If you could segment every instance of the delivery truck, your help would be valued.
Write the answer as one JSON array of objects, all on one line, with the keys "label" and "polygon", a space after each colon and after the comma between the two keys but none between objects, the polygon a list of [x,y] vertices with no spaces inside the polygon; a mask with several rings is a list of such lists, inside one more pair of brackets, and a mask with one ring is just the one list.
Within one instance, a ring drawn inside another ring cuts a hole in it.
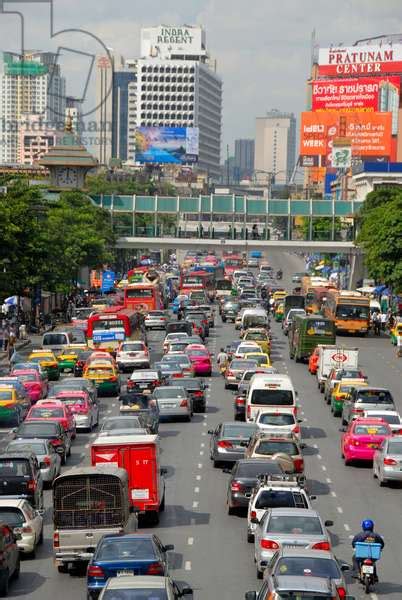
[{"label": "delivery truck", "polygon": [[109,465],[125,469],[128,475],[129,499],[131,505],[138,511],[139,515],[147,516],[149,521],[156,525],[159,521],[159,513],[165,509],[165,483],[164,478],[165,470],[160,468],[160,450],[159,437],[155,435],[127,435],[105,437],[100,436],[91,444],[91,465]]},{"label": "delivery truck", "polygon": [[318,388],[322,393],[324,390],[325,382],[332,368],[358,369],[358,348],[347,348],[337,345],[318,345],[317,379]]}]

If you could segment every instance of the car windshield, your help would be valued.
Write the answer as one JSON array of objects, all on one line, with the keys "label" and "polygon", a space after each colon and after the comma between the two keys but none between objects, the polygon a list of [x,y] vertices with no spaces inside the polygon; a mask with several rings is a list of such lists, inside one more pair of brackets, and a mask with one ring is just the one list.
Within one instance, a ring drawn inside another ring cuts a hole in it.
[{"label": "car windshield", "polygon": [[255,503],[255,508],[259,509],[278,508],[286,507],[293,508],[308,508],[306,500],[303,494],[299,492],[293,492],[289,490],[276,490],[273,489],[269,490],[264,490],[259,494]]},{"label": "car windshield", "polygon": [[298,447],[293,442],[289,441],[261,440],[258,445],[256,449],[256,453],[263,455],[273,455],[279,453],[285,453],[291,456],[296,456],[300,454]]},{"label": "car windshield", "polygon": [[276,426],[287,426],[295,424],[295,418],[293,414],[288,413],[276,414],[264,413],[259,416],[258,421],[259,424],[269,425]]},{"label": "car windshield", "polygon": [[25,441],[21,442],[17,440],[9,443],[6,450],[8,452],[16,451],[21,452],[32,452],[38,455],[46,454],[48,450],[47,449],[46,443],[42,442],[38,442],[34,441],[29,443]]},{"label": "car windshield", "polygon": [[161,388],[157,388],[154,392],[154,396],[158,399],[167,399],[184,398],[186,395],[184,388],[163,387]]},{"label": "car windshield", "polygon": [[127,343],[122,345],[121,350],[125,352],[142,351],[144,350],[143,344],[141,343]]},{"label": "car windshield", "polygon": [[333,579],[340,579],[341,577],[340,570],[336,560],[331,559],[297,556],[293,557],[280,558],[275,567],[275,575],[298,576],[302,576],[323,577]]},{"label": "car windshield", "polygon": [[106,590],[103,595],[103,600],[169,600],[169,598],[166,591],[162,589],[158,588],[152,588],[148,586],[146,588],[142,588],[137,585],[135,588],[125,589],[116,589]]},{"label": "car windshield", "polygon": [[0,477],[5,478],[9,476],[28,476],[30,473],[29,464],[28,460],[8,459],[5,458],[0,460]]},{"label": "car windshield", "polygon": [[33,407],[29,413],[30,418],[64,418],[64,412],[62,408],[42,407]]},{"label": "car windshield", "polygon": [[236,473],[236,477],[253,477],[257,478],[259,475],[272,474],[283,474],[283,469],[279,464],[274,461],[264,461],[265,462],[257,463],[251,463],[245,462],[239,464]]},{"label": "car windshield", "polygon": [[96,560],[109,561],[134,560],[138,560],[151,559],[155,557],[155,553],[152,541],[150,539],[138,538],[133,538],[124,539],[105,539],[100,546],[96,554]]},{"label": "car windshield", "polygon": [[345,305],[339,304],[336,309],[336,317],[340,319],[367,319],[369,314],[369,306],[363,306]]},{"label": "car windshield", "polygon": [[225,425],[222,429],[222,437],[247,438],[251,437],[256,430],[257,426],[253,424],[248,425]]},{"label": "car windshield", "polygon": [[0,518],[1,522],[6,523],[11,527],[20,527],[24,524],[25,520],[24,516],[21,510],[16,508],[8,507],[2,507],[0,510]]},{"label": "car windshield", "polygon": [[11,389],[9,390],[0,390],[0,400],[12,400],[12,391]]},{"label": "car windshield", "polygon": [[291,390],[269,389],[256,389],[252,391],[251,403],[252,405],[281,406],[289,406],[293,405],[293,394]]},{"label": "car windshield", "polygon": [[243,360],[233,360],[230,365],[230,370],[244,370],[242,371],[249,370],[254,368],[258,365],[255,361]]},{"label": "car windshield", "polygon": [[391,433],[388,426],[384,425],[372,424],[366,425],[355,425],[354,434],[357,435],[386,435]]},{"label": "car windshield", "polygon": [[360,389],[357,394],[357,401],[366,404],[393,404],[393,400],[392,396],[389,391],[385,390],[380,390],[368,389],[366,390]]},{"label": "car windshield", "polygon": [[295,516],[287,514],[285,515],[272,515],[268,522],[267,529],[267,533],[272,533],[312,535],[322,535],[323,532],[320,521],[317,517]]},{"label": "car windshield", "polygon": [[23,382],[37,381],[37,376],[36,378],[35,374],[17,374],[18,379]]},{"label": "car windshield", "polygon": [[141,428],[142,424],[138,418],[131,418],[129,419],[114,419],[106,420],[102,428],[102,431],[110,431],[124,429],[134,429]]},{"label": "car windshield", "polygon": [[27,435],[34,437],[44,437],[50,435],[58,435],[59,431],[56,423],[48,422],[38,423],[28,422],[21,424],[16,433],[17,437]]}]

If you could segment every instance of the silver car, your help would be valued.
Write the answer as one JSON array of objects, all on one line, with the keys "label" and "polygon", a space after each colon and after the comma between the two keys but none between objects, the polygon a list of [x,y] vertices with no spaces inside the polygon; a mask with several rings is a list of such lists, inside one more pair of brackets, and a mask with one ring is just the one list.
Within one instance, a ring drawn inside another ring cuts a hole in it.
[{"label": "silver car", "polygon": [[193,414],[192,402],[185,389],[185,388],[177,386],[160,386],[155,389],[152,396],[157,400],[161,417],[168,418],[166,417],[183,418],[190,422]]},{"label": "silver car", "polygon": [[107,434],[113,435],[128,434],[132,431],[136,431],[144,429],[150,434],[150,430],[145,419],[142,415],[131,416],[120,416],[106,417],[103,422],[102,426],[100,430],[100,435]]},{"label": "silver car", "polygon": [[50,487],[55,478],[60,474],[61,466],[61,456],[55,451],[53,446],[48,439],[41,439],[17,439],[10,441],[5,450],[7,452],[32,452],[36,455],[39,465],[42,479],[45,485]]},{"label": "silver car", "polygon": [[398,435],[384,440],[381,445],[380,448],[375,451],[373,459],[373,475],[378,479],[380,486],[386,484],[390,481],[402,481],[402,435]]},{"label": "silver car", "polygon": [[218,467],[223,463],[232,463],[244,458],[245,451],[248,446],[250,439],[257,429],[257,426],[253,423],[226,422],[218,425],[215,430],[210,430],[207,432],[211,435],[210,442],[210,457],[213,462],[214,467]]},{"label": "silver car", "polygon": [[388,389],[384,388],[379,388],[371,386],[356,386],[351,392],[349,396],[343,401],[342,418],[342,425],[348,425],[350,421],[363,416],[363,413],[367,410],[396,410],[392,395]]},{"label": "silver car", "polygon": [[257,568],[257,576],[261,579],[264,569],[271,560],[276,551],[285,548],[303,548],[317,550],[331,550],[330,538],[326,527],[333,525],[332,521],[323,522],[318,512],[310,509],[288,508],[273,508],[265,513],[262,519],[255,529],[255,550],[254,555]]},{"label": "silver car", "polygon": [[128,342],[123,342],[117,351],[116,356],[116,361],[120,371],[124,371],[127,369],[132,370],[135,368],[149,368],[150,364],[150,355],[147,347],[143,341],[126,341]]},{"label": "silver car", "polygon": [[145,328],[150,330],[155,329],[165,330],[167,321],[166,313],[161,310],[155,310],[151,311],[145,316],[144,323]]}]

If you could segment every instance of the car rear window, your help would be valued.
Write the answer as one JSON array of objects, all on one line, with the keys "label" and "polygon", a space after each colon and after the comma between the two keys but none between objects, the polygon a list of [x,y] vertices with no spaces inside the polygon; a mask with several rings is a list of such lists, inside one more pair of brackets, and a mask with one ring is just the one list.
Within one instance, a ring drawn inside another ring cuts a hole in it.
[{"label": "car rear window", "polygon": [[131,343],[127,344],[123,344],[121,348],[122,351],[126,352],[139,351],[143,351],[144,349],[144,347],[142,343]]},{"label": "car rear window", "polygon": [[86,374],[91,376],[93,375],[112,376],[113,374],[113,370],[112,368],[104,367],[89,367]]},{"label": "car rear window", "polygon": [[80,397],[63,397],[65,396],[57,398],[65,404],[69,406],[75,405],[79,405],[83,406],[86,404],[86,400],[84,398]]},{"label": "car rear window", "polygon": [[29,461],[20,459],[0,459],[0,477],[17,476],[27,476],[30,474]]},{"label": "car rear window", "polygon": [[225,425],[222,429],[222,436],[225,437],[236,437],[234,438],[240,437],[245,438],[250,437],[256,431],[257,427],[251,423],[249,426]]},{"label": "car rear window", "polygon": [[266,425],[279,426],[286,426],[295,424],[295,418],[293,414],[288,413],[274,414],[269,413],[265,413],[260,415],[258,419],[258,423]]},{"label": "car rear window", "polygon": [[151,406],[156,404],[155,400],[151,399],[151,397],[147,396],[138,395],[132,394],[126,394],[119,397],[122,405],[126,406],[130,406],[133,408],[138,407],[138,410],[143,410],[147,409]]},{"label": "car rear window", "polygon": [[204,350],[190,350],[189,353],[190,356],[199,357],[209,357],[209,353]]},{"label": "car rear window", "polygon": [[37,423],[28,422],[24,424],[20,425],[17,431],[17,437],[25,435],[30,435],[38,437],[56,434],[58,435],[59,429],[56,423],[49,422]]},{"label": "car rear window", "polygon": [[68,344],[69,342],[68,338],[66,334],[61,334],[53,333],[51,334],[45,334],[44,336],[42,345],[44,346],[48,345],[53,346],[58,346]]},{"label": "car rear window", "polygon": [[375,424],[371,425],[369,424],[367,425],[355,425],[354,434],[359,435],[386,435],[391,433],[389,427],[385,425],[381,425]]},{"label": "car rear window", "polygon": [[33,407],[30,412],[30,418],[64,418],[64,412],[62,408],[55,408],[37,407]]},{"label": "car rear window", "polygon": [[101,545],[96,555],[96,560],[114,561],[125,560],[138,560],[151,559],[156,556],[152,541],[150,539],[136,538],[130,538],[125,540],[107,539]]},{"label": "car rear window", "polygon": [[267,527],[267,532],[272,533],[276,533],[291,534],[295,535],[299,534],[312,535],[321,535],[323,532],[320,521],[317,517],[312,517],[285,515],[271,515]]},{"label": "car rear window", "polygon": [[19,441],[14,442],[10,442],[7,447],[7,452],[27,452],[37,454],[37,455],[46,454],[48,450],[47,449],[46,443],[40,442],[35,442],[29,443],[31,442],[22,443]]},{"label": "car rear window", "polygon": [[254,368],[258,365],[255,361],[243,360],[233,360],[230,365],[230,370],[244,370],[242,371],[249,370]]},{"label": "car rear window", "polygon": [[11,389],[9,390],[0,390],[0,400],[12,400],[12,391]]},{"label": "car rear window", "polygon": [[16,508],[9,507],[2,507],[0,510],[0,518],[1,522],[6,523],[11,527],[21,527],[25,521],[24,515],[23,515],[22,511]]},{"label": "car rear window", "polygon": [[402,455],[402,442],[397,442],[391,441],[388,445],[388,452],[389,454]]},{"label": "car rear window", "polygon": [[124,589],[120,589],[106,590],[103,596],[103,600],[169,600],[166,591],[162,589],[158,588],[158,589],[149,587],[143,588],[136,586],[136,588]]},{"label": "car rear window", "polygon": [[340,570],[335,559],[330,559],[307,557],[298,556],[296,557],[291,557],[281,558],[277,563],[275,567],[275,574],[281,575],[285,574],[288,576],[302,576],[323,577],[333,579],[340,579],[341,577]]},{"label": "car rear window", "polygon": [[262,334],[264,333],[254,332],[249,332],[248,334],[247,332],[246,338],[247,340],[256,341],[267,341],[268,339],[267,335]]},{"label": "car rear window", "polygon": [[154,396],[158,399],[168,399],[183,398],[186,396],[185,391],[184,389],[178,388],[169,387],[166,387],[162,388],[157,388],[154,392]]},{"label": "car rear window", "polygon": [[294,443],[287,441],[261,440],[256,448],[256,453],[263,455],[273,455],[279,453],[285,453],[291,456],[296,456],[300,454],[298,447]]},{"label": "car rear window", "polygon": [[269,389],[256,389],[252,391],[251,402],[252,405],[279,406],[290,406],[294,404],[293,394],[291,390]]},{"label": "car rear window", "polygon": [[363,389],[358,391],[357,396],[357,401],[362,403],[375,404],[393,404],[393,400],[392,396],[390,392],[386,390],[372,390],[374,389],[363,390]]},{"label": "car rear window", "polygon": [[24,382],[37,381],[37,376],[36,378],[35,374],[18,374],[17,376],[20,381]]},{"label": "car rear window", "polygon": [[237,468],[236,475],[238,477],[258,477],[259,475],[272,474],[283,474],[283,469],[279,464],[274,461],[264,461],[264,464],[248,463],[240,463]]},{"label": "car rear window", "polygon": [[296,508],[294,507],[303,508],[308,508],[308,506],[304,495],[298,492],[293,492],[289,490],[271,490],[262,491],[258,496],[254,507],[258,509],[279,508],[283,507]]},{"label": "car rear window", "polygon": [[159,377],[158,372],[155,371],[143,372],[138,371],[133,373],[130,378],[133,381],[153,381],[158,379]]},{"label": "car rear window", "polygon": [[142,427],[140,420],[136,417],[137,418],[123,419],[118,419],[114,420],[106,421],[103,427],[102,426],[102,431],[110,431],[124,429],[136,429]]}]

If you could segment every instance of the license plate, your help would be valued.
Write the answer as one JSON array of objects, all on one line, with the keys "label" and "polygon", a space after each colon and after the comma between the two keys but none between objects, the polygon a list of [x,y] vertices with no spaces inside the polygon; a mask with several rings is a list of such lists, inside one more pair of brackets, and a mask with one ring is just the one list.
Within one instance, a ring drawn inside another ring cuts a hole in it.
[{"label": "license plate", "polygon": [[367,574],[373,574],[374,572],[374,566],[372,565],[364,565],[363,563],[362,568],[362,573]]},{"label": "license plate", "polygon": [[127,354],[131,357],[136,357],[137,355],[137,353],[135,352],[130,352]]},{"label": "license plate", "polygon": [[147,386],[147,384],[145,383],[142,383],[138,384],[138,387],[142,389],[146,388]]},{"label": "license plate", "polygon": [[174,403],[163,403],[162,406],[162,408],[166,408],[168,409],[175,408],[176,406],[176,404]]},{"label": "license plate", "polygon": [[117,571],[116,575],[118,576],[116,577],[133,576],[134,576],[134,571],[131,571],[127,570],[125,571]]}]

